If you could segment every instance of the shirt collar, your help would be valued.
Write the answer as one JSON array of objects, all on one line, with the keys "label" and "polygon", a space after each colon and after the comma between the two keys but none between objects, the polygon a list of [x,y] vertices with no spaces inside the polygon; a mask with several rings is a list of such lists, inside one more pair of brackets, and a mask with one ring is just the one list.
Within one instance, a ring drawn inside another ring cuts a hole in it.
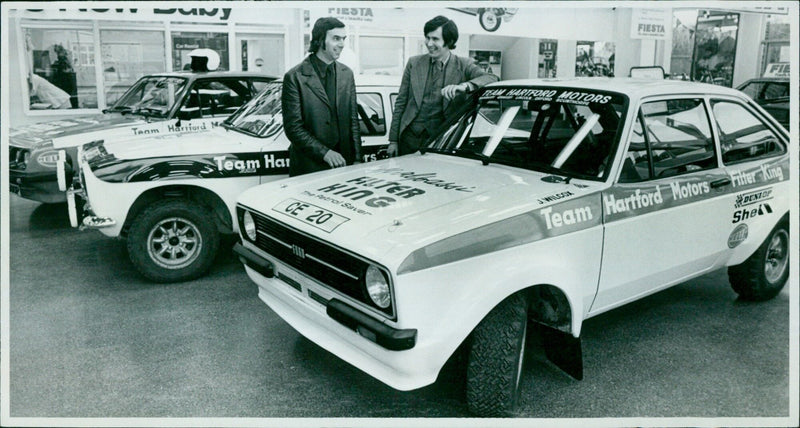
[{"label": "shirt collar", "polygon": [[324,76],[330,72],[334,72],[334,66],[335,60],[329,64],[327,64],[316,56],[316,54],[312,54],[311,57],[312,64],[314,65],[318,72]]},{"label": "shirt collar", "polygon": [[446,66],[449,60],[452,55],[452,52],[449,52],[447,57],[442,61],[439,61],[439,60],[432,57],[430,57],[431,63],[432,65],[436,63],[437,62],[441,62],[443,65],[443,67]]}]

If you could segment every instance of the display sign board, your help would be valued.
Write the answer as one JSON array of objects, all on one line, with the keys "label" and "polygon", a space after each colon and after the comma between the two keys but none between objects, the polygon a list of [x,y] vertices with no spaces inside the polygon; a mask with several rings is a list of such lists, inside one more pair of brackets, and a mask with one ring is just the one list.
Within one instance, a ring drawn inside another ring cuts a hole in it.
[{"label": "display sign board", "polygon": [[641,9],[633,8],[632,13],[630,39],[666,40],[668,35],[667,33],[670,28],[671,22],[671,9]]},{"label": "display sign board", "polygon": [[[73,20],[89,19],[130,20],[166,20],[174,22],[209,23],[262,23],[266,21],[272,23],[277,21],[293,19],[294,13],[292,9],[282,5],[236,3],[236,8],[226,7],[205,7],[201,8],[183,7],[174,8],[166,7],[157,8],[140,6],[160,5],[163,3],[135,2],[119,2],[114,5],[130,5],[135,7],[93,8],[75,7],[80,6],[80,2],[70,3],[40,2],[35,4],[39,8],[21,9],[14,10],[15,15],[22,18]],[[218,3],[224,6],[228,3]],[[65,4],[72,7],[63,7]]]},{"label": "display sign board", "polygon": [[762,77],[790,77],[790,63],[771,63],[767,65]]}]

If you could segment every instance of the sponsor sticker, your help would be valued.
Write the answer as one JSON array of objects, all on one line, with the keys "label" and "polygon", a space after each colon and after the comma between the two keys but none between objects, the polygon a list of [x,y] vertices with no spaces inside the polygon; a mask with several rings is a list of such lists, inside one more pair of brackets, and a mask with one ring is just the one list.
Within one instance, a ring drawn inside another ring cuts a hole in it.
[{"label": "sponsor sticker", "polygon": [[736,194],[735,208],[740,208],[745,206],[750,205],[772,199],[772,188],[769,188],[751,192]]},{"label": "sponsor sticker", "polygon": [[732,249],[740,244],[745,241],[748,235],[748,226],[745,224],[740,224],[734,228],[730,235],[728,239],[728,247]]},{"label": "sponsor sticker", "polygon": [[49,151],[39,155],[37,158],[37,162],[44,166],[51,167],[56,167],[58,159],[58,152],[53,151]]},{"label": "sponsor sticker", "polygon": [[487,89],[480,97],[481,100],[513,100],[536,101],[554,102],[570,104],[585,105],[595,104],[622,103],[622,97],[616,94],[595,92],[586,91],[582,89],[560,88],[548,88],[530,87],[528,88],[495,88]]},{"label": "sponsor sticker", "polygon": [[275,205],[271,210],[296,219],[328,233],[330,233],[340,225],[349,220],[349,218],[343,216],[312,204],[291,198],[289,198]]},{"label": "sponsor sticker", "polygon": [[732,223],[737,223],[744,220],[753,219],[760,216],[765,215],[771,214],[773,211],[771,207],[768,203],[761,203],[756,206],[752,206],[739,209],[734,212],[733,216]]}]

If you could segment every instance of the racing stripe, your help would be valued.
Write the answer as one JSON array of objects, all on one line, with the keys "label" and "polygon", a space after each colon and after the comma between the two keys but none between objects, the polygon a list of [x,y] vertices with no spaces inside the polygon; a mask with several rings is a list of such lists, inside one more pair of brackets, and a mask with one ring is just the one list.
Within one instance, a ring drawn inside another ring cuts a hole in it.
[{"label": "racing stripe", "polygon": [[[236,177],[289,175],[289,154],[288,150],[265,152],[229,153],[175,156],[133,159],[129,160],[117,159],[111,155],[99,156],[88,164],[97,178],[110,183],[141,182],[195,178],[232,178]],[[362,146],[363,157],[362,161],[367,162],[385,158],[385,145]]]},{"label": "racing stripe", "polygon": [[[721,170],[704,174],[694,174],[676,177],[670,180],[660,180],[626,184],[617,184],[602,193],[604,220],[607,223],[661,210],[680,206],[710,198],[724,196],[736,193],[744,198],[744,192],[767,185],[789,180],[789,163],[788,156],[784,156],[747,168],[728,167],[727,171]],[[730,182],[715,188],[712,183],[726,179]]]},{"label": "racing stripe", "polygon": [[183,156],[177,156],[123,160],[116,159],[112,160],[105,159],[102,163],[91,165],[93,173],[101,180],[112,183],[157,181],[193,178],[226,178],[255,176],[288,175],[289,167],[289,152],[285,151],[210,154]]}]

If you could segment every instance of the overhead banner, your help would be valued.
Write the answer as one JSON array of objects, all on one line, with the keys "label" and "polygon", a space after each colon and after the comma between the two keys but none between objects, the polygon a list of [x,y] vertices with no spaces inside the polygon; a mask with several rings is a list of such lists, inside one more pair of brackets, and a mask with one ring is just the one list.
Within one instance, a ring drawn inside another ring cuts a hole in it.
[{"label": "overhead banner", "polygon": [[637,39],[660,40],[666,40],[668,30],[671,24],[671,14],[672,10],[668,8],[660,9],[639,9],[633,8],[632,13],[630,39]]}]

